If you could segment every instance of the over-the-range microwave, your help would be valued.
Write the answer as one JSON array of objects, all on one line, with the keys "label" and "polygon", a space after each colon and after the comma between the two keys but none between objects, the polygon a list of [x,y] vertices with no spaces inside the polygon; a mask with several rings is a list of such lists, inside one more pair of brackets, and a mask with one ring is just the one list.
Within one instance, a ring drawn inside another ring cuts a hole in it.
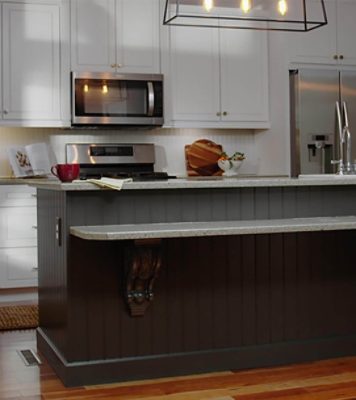
[{"label": "over-the-range microwave", "polygon": [[102,126],[125,125],[158,126],[163,125],[163,76],[159,74],[131,74],[72,72],[72,126]]}]

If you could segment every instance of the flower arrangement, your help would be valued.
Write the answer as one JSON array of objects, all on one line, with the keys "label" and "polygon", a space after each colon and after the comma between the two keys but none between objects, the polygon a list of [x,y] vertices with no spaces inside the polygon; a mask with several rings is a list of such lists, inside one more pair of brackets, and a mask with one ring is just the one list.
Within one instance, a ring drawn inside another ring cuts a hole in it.
[{"label": "flower arrangement", "polygon": [[222,152],[219,159],[227,160],[240,161],[244,160],[246,158],[244,153],[239,152],[235,152],[231,157],[228,156],[226,152]]},{"label": "flower arrangement", "polygon": [[237,171],[240,167],[244,159],[246,158],[244,153],[239,152],[235,152],[231,157],[228,156],[226,152],[222,152],[219,159],[218,160],[218,167],[224,171],[224,175],[229,176],[236,175]]}]

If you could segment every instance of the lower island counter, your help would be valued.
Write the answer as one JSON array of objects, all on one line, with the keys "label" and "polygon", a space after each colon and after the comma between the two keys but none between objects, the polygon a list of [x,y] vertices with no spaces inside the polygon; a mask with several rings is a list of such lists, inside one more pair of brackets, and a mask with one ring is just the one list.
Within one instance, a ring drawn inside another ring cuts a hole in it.
[{"label": "lower island counter", "polygon": [[37,183],[39,274],[39,327],[37,331],[38,348],[66,386],[74,386],[225,370],[269,366],[356,354],[356,180],[271,179],[261,179],[218,181],[182,181],[151,183],[127,183],[121,191],[99,189],[88,183]]}]

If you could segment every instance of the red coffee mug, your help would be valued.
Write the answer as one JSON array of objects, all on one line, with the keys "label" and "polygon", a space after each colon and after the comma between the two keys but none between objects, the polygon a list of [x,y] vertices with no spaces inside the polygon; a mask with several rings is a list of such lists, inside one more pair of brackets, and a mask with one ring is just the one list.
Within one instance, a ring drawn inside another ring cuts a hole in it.
[{"label": "red coffee mug", "polygon": [[62,182],[71,182],[79,177],[80,168],[79,164],[58,164],[54,166],[52,166],[51,170],[52,174],[59,178]]}]

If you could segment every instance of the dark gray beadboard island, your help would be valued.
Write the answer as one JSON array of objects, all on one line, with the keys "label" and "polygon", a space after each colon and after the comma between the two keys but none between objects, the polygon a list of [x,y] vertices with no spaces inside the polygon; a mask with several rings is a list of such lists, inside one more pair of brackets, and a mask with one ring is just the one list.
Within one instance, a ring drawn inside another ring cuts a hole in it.
[{"label": "dark gray beadboard island", "polygon": [[66,385],[71,386],[234,369],[268,366],[356,354],[356,177],[343,178],[326,177],[322,179],[269,178],[205,180],[174,180],[166,182],[126,183],[121,191],[101,189],[86,182],[63,184],[42,181],[34,183],[38,194],[39,303],[40,322],[37,332],[38,348]]}]

